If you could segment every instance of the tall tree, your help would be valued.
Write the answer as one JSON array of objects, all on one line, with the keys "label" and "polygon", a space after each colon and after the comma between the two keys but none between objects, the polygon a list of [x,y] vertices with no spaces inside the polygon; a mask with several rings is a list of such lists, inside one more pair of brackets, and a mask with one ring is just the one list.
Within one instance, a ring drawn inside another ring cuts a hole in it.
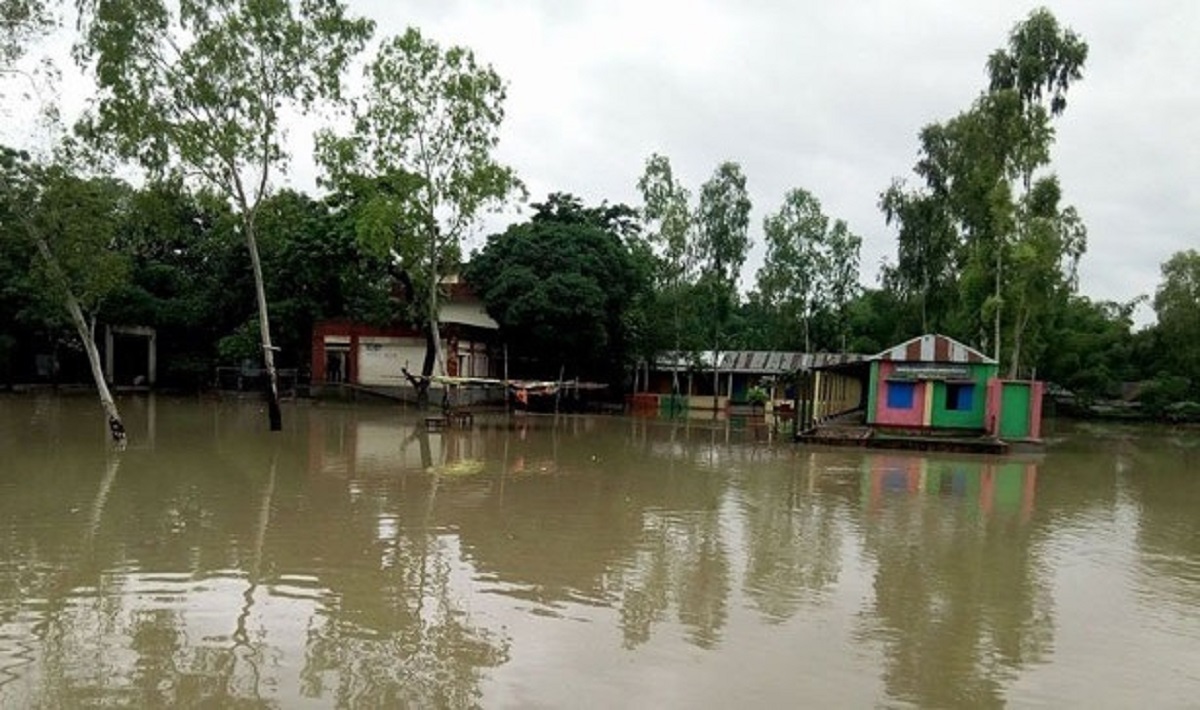
[{"label": "tall tree", "polygon": [[802,346],[806,352],[813,352],[812,322],[819,312],[827,312],[833,318],[840,347],[845,347],[848,305],[858,292],[858,269],[861,238],[851,232],[843,219],[831,221],[823,212],[819,200],[806,190],[797,188],[788,192],[779,210],[763,219],[767,251],[763,264],[757,275],[758,294],[766,306],[778,314],[782,323],[798,321],[801,325]]},{"label": "tall tree", "polygon": [[106,298],[127,281],[129,266],[127,256],[113,249],[116,235],[127,207],[130,191],[125,184],[109,179],[83,179],[61,162],[42,164],[35,162],[26,155],[4,147],[0,152],[0,219],[5,238],[23,238],[31,244],[38,254],[36,275],[43,284],[43,291],[65,309],[86,354],[112,439],[121,443],[126,437],[125,427],[104,376],[95,339],[96,317]]},{"label": "tall tree", "polygon": [[653,154],[647,160],[644,171],[637,185],[643,201],[642,213],[648,232],[647,236],[656,254],[656,268],[660,291],[670,311],[671,346],[674,351],[672,369],[672,388],[674,395],[680,392],[679,363],[684,341],[684,312],[690,284],[695,276],[696,266],[695,222],[688,191],[674,175],[669,159],[661,154]]},{"label": "tall tree", "polygon": [[99,94],[94,108],[81,123],[82,134],[158,175],[178,170],[216,190],[236,205],[254,276],[262,354],[269,381],[268,415],[271,431],[282,429],[278,384],[265,288],[257,243],[258,209],[271,190],[271,176],[286,164],[289,154],[283,120],[288,110],[308,111],[324,100],[340,98],[343,69],[371,35],[373,22],[350,17],[339,0],[192,0],[176,5],[165,0],[79,0],[82,32],[74,53],[80,64],[92,70]]},{"label": "tall tree", "polygon": [[748,232],[751,204],[744,175],[738,163],[728,161],[720,164],[711,178],[701,186],[697,219],[698,230],[697,253],[701,277],[712,293],[713,356],[714,398],[719,392],[719,358],[722,329],[737,298],[737,289],[741,268],[744,263],[751,244]]},{"label": "tall tree", "polygon": [[1170,354],[1168,364],[1175,373],[1189,379],[1189,389],[1193,395],[1200,394],[1200,252],[1191,249],[1176,253],[1162,265],[1162,281],[1157,289],[1153,304],[1158,320],[1158,327],[1163,343]]},{"label": "tall tree", "polygon": [[862,241],[861,237],[851,232],[845,220],[836,219],[827,238],[827,279],[828,303],[836,324],[836,333],[840,350],[846,352],[849,335],[849,307],[861,291],[859,280],[860,254]]},{"label": "tall tree", "polygon": [[505,232],[489,237],[487,245],[470,260],[463,275],[478,290],[488,310],[505,331],[517,357],[540,367],[531,375],[557,376],[561,369],[614,384],[625,374],[624,367],[632,344],[626,316],[638,293],[646,287],[627,238],[622,233],[634,211],[622,205],[585,207],[577,197],[558,193],[550,195],[545,203],[533,205],[535,213],[529,222],[511,225]]},{"label": "tall tree", "polygon": [[[1020,197],[1016,212],[1011,287],[1007,300],[1013,302],[1010,377],[1017,376],[1022,364],[1022,345],[1033,318],[1043,311],[1049,296],[1063,282],[1073,290],[1076,266],[1086,247],[1086,230],[1073,207],[1059,208],[1060,189],[1053,175],[1035,179],[1035,172],[1049,163],[1049,149],[1054,137],[1049,118],[1059,116],[1067,106],[1066,94],[1071,84],[1081,79],[1089,47],[1072,29],[1061,27],[1051,11],[1040,7],[1011,31],[1007,48],[996,50],[988,60],[991,93],[1015,94],[1020,102],[1023,129],[1011,159],[1019,183]],[[999,312],[996,317],[996,350],[999,354]],[[996,278],[999,283],[1001,268],[998,261]]]},{"label": "tall tree", "polygon": [[821,286],[821,275],[826,269],[825,242],[828,230],[828,218],[822,213],[819,201],[804,189],[794,189],[788,192],[779,210],[765,217],[763,226],[767,249],[763,265],[757,275],[758,292],[768,307],[780,314],[785,321],[796,320],[802,324],[803,349],[807,352],[812,352],[810,332],[811,320],[823,297]]},{"label": "tall tree", "polygon": [[[444,49],[414,28],[384,42],[366,71],[370,82],[363,101],[355,107],[353,133],[346,137],[324,130],[318,137],[318,157],[334,186],[356,175],[384,177],[402,171],[421,180],[413,194],[415,221],[412,233],[405,230],[395,234],[402,267],[425,297],[429,349],[422,371],[425,386],[436,365],[440,374],[446,374],[438,322],[440,278],[458,266],[462,236],[486,210],[497,209],[522,188],[513,170],[495,159],[506,91],[504,82],[491,66],[479,64],[471,50],[456,46]],[[404,247],[415,235],[418,248]]]},{"label": "tall tree", "polygon": [[[961,316],[957,321],[958,334],[990,350],[999,361],[1007,354],[1010,377],[1022,369],[1025,346],[1056,293],[1073,288],[1075,266],[1086,245],[1086,232],[1073,208],[1059,206],[1060,191],[1054,176],[1045,174],[1055,133],[1051,120],[1066,108],[1066,90],[1081,77],[1088,46],[1073,31],[1060,27],[1050,11],[1039,9],[1013,28],[1006,48],[995,51],[988,62],[990,86],[966,111],[947,122],[926,127],[921,133],[921,156],[915,170],[926,181],[923,189],[905,191],[899,182],[884,193],[880,206],[900,230],[900,257],[891,281],[910,292],[920,292],[924,325],[934,321],[927,309],[934,293],[941,291],[949,263],[956,273]],[[1004,323],[1010,328],[1009,349],[1002,348]],[[1046,273],[1047,264],[1057,269],[1057,274]]]},{"label": "tall tree", "polygon": [[959,241],[944,200],[935,192],[919,190],[906,190],[903,182],[897,179],[881,196],[880,205],[888,223],[898,226],[897,262],[886,271],[886,280],[904,298],[918,301],[922,332],[927,333],[945,329],[945,319],[955,300],[953,294],[957,272],[955,262]]}]

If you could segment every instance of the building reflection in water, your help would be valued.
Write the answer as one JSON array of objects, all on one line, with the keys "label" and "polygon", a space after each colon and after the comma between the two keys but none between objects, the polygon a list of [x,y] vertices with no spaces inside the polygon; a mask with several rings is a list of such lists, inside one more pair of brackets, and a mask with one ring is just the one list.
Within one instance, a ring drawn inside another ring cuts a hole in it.
[{"label": "building reflection in water", "polygon": [[884,680],[890,696],[925,707],[1004,707],[1004,688],[1023,668],[1044,660],[1052,645],[1054,627],[1050,575],[1037,543],[1042,531],[1030,524],[1036,493],[1038,463],[1034,461],[948,458],[897,454],[870,454],[862,462],[863,551],[874,563],[873,597],[861,618],[861,637],[883,644],[886,662]]},{"label": "building reflection in water", "polygon": [[864,458],[862,492],[867,510],[878,510],[883,504],[886,496],[897,494],[924,494],[958,499],[973,505],[982,516],[987,517],[994,514],[1018,516],[1021,522],[1028,522],[1033,509],[1036,491],[1038,463],[1033,460],[1007,459],[960,459],[894,454],[870,454]]}]

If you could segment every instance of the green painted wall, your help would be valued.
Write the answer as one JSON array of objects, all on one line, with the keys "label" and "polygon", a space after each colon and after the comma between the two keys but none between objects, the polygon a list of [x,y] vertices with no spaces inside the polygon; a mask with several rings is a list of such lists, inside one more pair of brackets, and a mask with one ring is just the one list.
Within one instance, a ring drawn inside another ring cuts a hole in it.
[{"label": "green painted wall", "polygon": [[1031,404],[1031,387],[1026,383],[1006,382],[1002,384],[1000,424],[1000,436],[1006,438],[1024,438],[1029,436],[1030,429],[1029,425]]},{"label": "green painted wall", "polygon": [[971,378],[974,383],[970,410],[956,411],[949,410],[946,405],[947,383],[940,381],[934,383],[933,409],[930,422],[934,428],[953,428],[982,429],[985,425],[987,390],[987,381],[996,375],[998,368],[995,364],[971,364]]}]

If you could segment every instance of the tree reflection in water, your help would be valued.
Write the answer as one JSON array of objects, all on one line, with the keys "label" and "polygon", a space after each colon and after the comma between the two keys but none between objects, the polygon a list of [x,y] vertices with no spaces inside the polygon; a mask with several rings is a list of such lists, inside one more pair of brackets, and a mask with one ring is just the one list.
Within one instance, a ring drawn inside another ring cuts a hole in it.
[{"label": "tree reflection in water", "polygon": [[740,498],[745,526],[746,569],[744,577],[745,592],[760,612],[772,623],[783,623],[797,613],[804,604],[818,604],[837,582],[842,563],[842,539],[846,532],[846,507],[835,497],[814,495],[818,478],[835,479],[841,472],[859,460],[858,455],[800,452],[791,466],[765,469],[762,474],[741,478],[742,494]]},{"label": "tree reflection in water", "polygon": [[[95,705],[261,707],[295,704],[304,698],[353,706],[468,706],[478,703],[481,673],[507,659],[508,640],[471,623],[450,580],[459,550],[423,513],[433,509],[436,487],[416,485],[408,492],[398,491],[394,476],[370,503],[409,523],[385,538],[369,516],[357,515],[347,481],[314,481],[311,498],[305,480],[307,448],[260,442],[244,433],[239,416],[224,422],[218,410],[212,422],[216,437],[176,448],[167,426],[156,450],[131,450],[109,461],[101,476],[91,477],[85,469],[31,459],[0,501],[0,517],[13,523],[1,529],[0,582],[0,706],[74,707]],[[79,451],[71,460],[97,460],[97,452]]]}]

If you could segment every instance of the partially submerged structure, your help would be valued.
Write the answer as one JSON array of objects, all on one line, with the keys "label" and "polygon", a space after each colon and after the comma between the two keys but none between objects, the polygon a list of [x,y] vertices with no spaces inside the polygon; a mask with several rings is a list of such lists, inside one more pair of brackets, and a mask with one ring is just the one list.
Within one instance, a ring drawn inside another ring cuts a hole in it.
[{"label": "partially submerged structure", "polygon": [[[311,386],[314,394],[321,394],[322,389],[349,387],[403,398],[414,390],[404,372],[420,377],[427,347],[426,335],[421,329],[406,325],[377,326],[345,320],[330,320],[316,323],[312,336]],[[499,354],[498,324],[487,314],[481,301],[461,282],[448,283],[448,295],[440,304],[441,348],[446,364],[446,375],[452,377],[496,377],[501,375],[502,359]],[[442,387],[434,381],[433,387]]]},{"label": "partially submerged structure", "polygon": [[862,361],[866,356],[850,353],[808,353],[788,351],[702,351],[695,353],[664,353],[652,362],[644,363],[635,377],[634,392],[631,402],[635,409],[667,411],[672,408],[691,410],[728,410],[739,405],[762,404],[765,411],[780,409],[790,410],[795,399],[796,373],[809,372],[817,368]]},{"label": "partially submerged structure", "polygon": [[817,369],[803,384],[799,400],[799,439],[825,443],[900,448],[922,448],[1002,452],[1011,444],[1040,442],[1043,382],[1000,379],[997,362],[979,351],[943,335],[927,333],[873,355],[864,363],[849,363]]}]

